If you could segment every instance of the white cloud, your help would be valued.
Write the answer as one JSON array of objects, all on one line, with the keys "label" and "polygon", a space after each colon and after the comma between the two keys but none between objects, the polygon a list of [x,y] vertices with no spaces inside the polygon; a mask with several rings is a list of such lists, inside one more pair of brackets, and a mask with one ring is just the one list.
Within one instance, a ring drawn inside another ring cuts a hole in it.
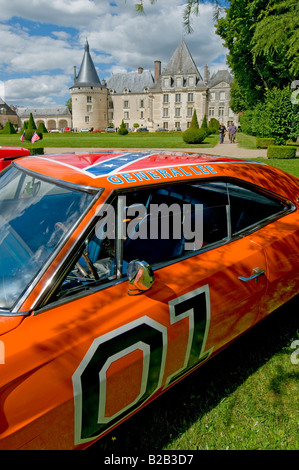
[{"label": "white cloud", "polygon": [[214,7],[210,4],[201,4],[199,17],[193,18],[193,34],[184,36],[182,21],[185,0],[159,0],[155,3],[145,2],[146,11],[145,15],[137,15],[134,8],[135,0],[117,0],[113,2],[102,0],[39,0],[31,0],[30,7],[22,0],[14,0],[9,2],[2,2],[0,12],[0,79],[6,84],[7,94],[12,104],[17,99],[16,105],[30,102],[45,104],[45,99],[62,105],[69,97],[69,87],[73,85],[73,65],[79,69],[84,54],[84,44],[87,37],[90,47],[90,51],[100,79],[109,77],[112,72],[135,70],[140,66],[153,72],[155,60],[161,60],[163,70],[183,37],[201,73],[206,63],[212,71],[225,68],[225,51],[220,38],[216,35],[212,19]]},{"label": "white cloud", "polygon": [[[56,104],[60,97],[63,97],[68,94],[69,83],[69,76],[65,75],[40,75],[27,78],[6,80],[3,85],[5,101],[9,104],[19,104],[31,106],[37,106],[52,105]],[[60,104],[65,104],[66,100],[62,100]]]}]

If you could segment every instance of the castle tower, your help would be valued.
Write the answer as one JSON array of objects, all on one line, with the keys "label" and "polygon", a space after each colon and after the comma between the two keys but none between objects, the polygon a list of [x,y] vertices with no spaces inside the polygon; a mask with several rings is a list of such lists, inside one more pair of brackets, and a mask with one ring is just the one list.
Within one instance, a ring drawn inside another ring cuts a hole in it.
[{"label": "castle tower", "polygon": [[89,51],[89,46],[88,41],[86,41],[84,54],[78,76],[74,72],[74,85],[70,88],[70,92],[72,101],[73,127],[79,131],[82,128],[91,128],[103,130],[107,125],[107,101],[108,91],[105,84],[101,84]]}]

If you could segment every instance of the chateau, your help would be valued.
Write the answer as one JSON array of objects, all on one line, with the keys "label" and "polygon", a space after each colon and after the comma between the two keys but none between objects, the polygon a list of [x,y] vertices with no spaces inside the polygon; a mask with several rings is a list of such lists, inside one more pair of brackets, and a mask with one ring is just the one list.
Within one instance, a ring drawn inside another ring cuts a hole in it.
[{"label": "chateau", "polygon": [[[145,127],[150,131],[156,131],[160,129],[185,131],[190,125],[194,109],[200,126],[205,114],[208,121],[213,117],[227,126],[232,122],[238,124],[238,115],[234,114],[229,107],[230,93],[230,83],[234,80],[227,70],[220,70],[211,76],[206,64],[204,68],[204,76],[202,77],[184,40],[177,48],[163,71],[159,59],[154,64],[154,77],[150,70],[145,70],[140,66],[137,71],[112,74],[107,81],[99,79],[89,49],[89,45],[86,41],[83,59],[78,73],[74,66],[74,83],[70,90],[72,105],[72,114],[66,106],[58,106],[34,108],[30,107],[14,107],[21,128],[24,121],[29,119],[31,112],[37,125],[42,121],[48,130],[58,129],[69,127],[77,131],[84,129],[104,130],[108,126],[112,125],[117,128],[124,122],[127,128],[133,130],[136,126]],[[3,108],[3,113],[10,113],[9,108]],[[9,119],[8,115],[4,118]]]},{"label": "chateau", "polygon": [[117,129],[123,120],[127,128],[133,129],[136,124],[151,131],[156,131],[162,128],[169,130],[184,130],[190,126],[194,109],[200,125],[206,114],[208,120],[213,117],[228,126],[230,122],[238,123],[238,117],[229,108],[231,76],[227,70],[220,70],[211,77],[207,65],[204,69],[204,77],[202,77],[184,41],[182,41],[177,48],[165,68],[161,71],[161,62],[157,60],[154,64],[154,77],[151,72],[140,67],[134,72],[112,74],[107,81],[99,79],[90,54],[88,42],[86,42],[84,54],[78,76],[74,68],[74,84],[71,88],[73,127],[78,130],[82,128],[92,128],[102,130],[108,125],[114,125]]}]

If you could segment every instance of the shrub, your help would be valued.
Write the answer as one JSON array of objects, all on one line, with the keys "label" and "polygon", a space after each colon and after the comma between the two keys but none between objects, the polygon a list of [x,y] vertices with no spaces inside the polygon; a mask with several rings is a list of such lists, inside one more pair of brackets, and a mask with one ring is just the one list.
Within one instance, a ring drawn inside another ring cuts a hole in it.
[{"label": "shrub", "polygon": [[190,124],[190,128],[192,128],[199,129],[199,125],[198,122],[196,110],[194,110],[191,122]]},{"label": "shrub", "polygon": [[9,120],[5,125],[2,131],[0,132],[3,134],[16,134],[16,131],[13,125]]},{"label": "shrub", "polygon": [[39,137],[41,141],[43,137],[43,136],[41,132],[37,131],[36,131],[33,129],[27,129],[25,132],[25,137],[24,135],[25,140],[31,141],[31,139],[34,133],[37,132],[37,133]]},{"label": "shrub", "polygon": [[210,135],[212,133],[208,126],[207,121],[206,115],[205,114],[202,122],[201,127],[201,128],[206,134],[206,136]]},{"label": "shrub", "polygon": [[257,148],[261,148],[263,149],[267,148],[271,145],[275,145],[275,138],[257,138],[256,140],[256,144]]},{"label": "shrub", "polygon": [[190,128],[183,132],[183,134],[182,134],[184,142],[190,144],[199,144],[203,142],[206,136],[206,134],[204,130],[202,129],[198,129],[190,127]]},{"label": "shrub", "polygon": [[124,135],[128,134],[128,130],[125,125],[124,121],[123,120],[118,131],[119,136],[120,135]]},{"label": "shrub", "polygon": [[30,113],[30,115],[28,123],[28,129],[32,129],[36,130],[36,126],[32,113]]},{"label": "shrub", "polygon": [[218,130],[220,126],[220,122],[215,118],[211,118],[209,122],[208,128],[209,128],[211,134],[218,134]]},{"label": "shrub", "polygon": [[295,158],[296,156],[296,147],[288,146],[276,146],[272,145],[274,146],[269,146],[267,150],[267,156],[269,159],[272,158],[286,159]]},{"label": "shrub", "polygon": [[48,133],[48,131],[43,122],[42,122],[38,125],[37,132],[38,133]]}]

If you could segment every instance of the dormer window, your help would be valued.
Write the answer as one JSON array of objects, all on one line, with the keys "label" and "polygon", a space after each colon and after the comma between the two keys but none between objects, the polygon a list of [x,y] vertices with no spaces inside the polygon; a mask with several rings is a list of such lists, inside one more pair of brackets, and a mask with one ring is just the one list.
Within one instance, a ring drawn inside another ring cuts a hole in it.
[{"label": "dormer window", "polygon": [[124,88],[123,92],[127,94],[130,93],[130,89],[128,88]]}]

